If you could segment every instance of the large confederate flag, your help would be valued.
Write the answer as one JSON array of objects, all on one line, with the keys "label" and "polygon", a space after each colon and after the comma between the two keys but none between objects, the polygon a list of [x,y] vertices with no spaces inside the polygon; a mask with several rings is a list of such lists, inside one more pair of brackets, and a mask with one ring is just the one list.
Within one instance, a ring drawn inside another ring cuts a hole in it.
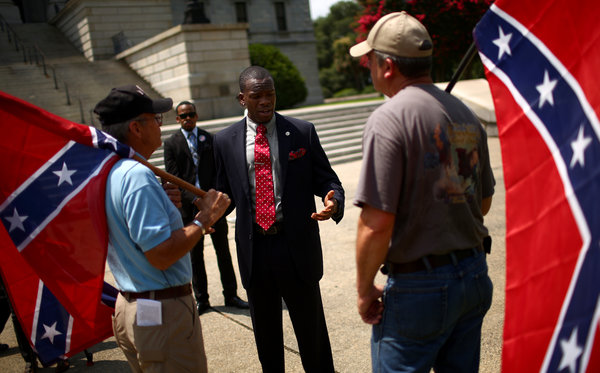
[{"label": "large confederate flag", "polygon": [[95,128],[68,121],[0,91],[0,240],[0,267],[5,286],[23,329],[44,364],[50,364],[61,356],[70,356],[112,335],[111,318],[112,309],[101,302],[103,289],[111,289],[103,282],[108,239],[104,203],[105,178],[118,156],[129,157],[133,155],[130,149]]},{"label": "large confederate flag", "polygon": [[598,118],[600,107],[600,30],[597,23],[600,13],[597,0],[504,1],[497,0],[475,29],[475,37],[493,95],[501,144],[506,188],[507,253],[506,308],[502,365],[504,372],[600,372],[598,328],[600,313],[600,126]]}]

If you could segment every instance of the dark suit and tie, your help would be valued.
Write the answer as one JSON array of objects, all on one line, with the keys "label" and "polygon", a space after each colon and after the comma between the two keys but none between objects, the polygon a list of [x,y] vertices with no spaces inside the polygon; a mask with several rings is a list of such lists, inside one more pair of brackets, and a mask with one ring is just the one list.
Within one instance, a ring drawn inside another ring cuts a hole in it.
[{"label": "dark suit and tie", "polygon": [[[319,285],[323,272],[322,251],[317,220],[332,218],[338,223],[343,217],[344,191],[321,146],[314,127],[311,123],[274,113],[274,87],[270,75],[262,68],[253,67],[242,73],[240,101],[248,110],[248,117],[219,132],[214,138],[215,159],[217,171],[217,189],[228,194],[236,211],[236,225],[235,236],[242,283],[247,290],[259,358],[264,372],[284,372],[282,321],[282,299],[284,300],[294,327],[304,369],[308,372],[333,372],[333,359],[323,309]],[[262,203],[273,198],[266,192],[260,169],[255,163],[264,163],[257,148],[261,141],[257,132],[263,124],[267,129],[265,134],[269,144],[273,179],[274,201],[263,208]],[[314,195],[324,198],[325,209],[317,214]],[[275,216],[270,218],[271,203],[275,206]]]},{"label": "dark suit and tie", "polygon": [[[177,131],[166,140],[164,146],[164,155],[166,171],[190,183],[207,190],[215,186],[215,173],[212,136],[206,131],[196,127],[196,118],[195,108],[192,103],[183,102],[177,106],[177,120],[181,123],[183,130]],[[216,254],[226,305],[241,308],[248,308],[247,303],[237,297],[237,283],[229,249],[228,236],[228,225],[224,216],[213,227],[216,231],[210,235]],[[191,252],[191,258],[193,270],[193,285],[200,315],[210,307],[206,273],[203,253],[204,243],[203,237]],[[197,212],[196,206],[191,202],[197,197],[188,191],[182,189],[182,206],[180,210],[184,224],[190,223]]]}]

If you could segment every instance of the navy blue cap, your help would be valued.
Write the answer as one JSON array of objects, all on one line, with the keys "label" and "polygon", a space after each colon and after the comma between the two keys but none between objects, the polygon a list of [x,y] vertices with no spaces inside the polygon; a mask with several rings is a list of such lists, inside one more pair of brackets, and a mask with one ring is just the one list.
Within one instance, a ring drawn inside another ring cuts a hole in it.
[{"label": "navy blue cap", "polygon": [[172,99],[168,98],[153,100],[137,85],[128,85],[114,88],[113,88],[107,97],[102,100],[95,106],[94,111],[99,117],[100,122],[104,125],[109,125],[123,122],[136,117],[144,113],[151,113],[156,114],[168,112],[172,109],[173,103]]}]

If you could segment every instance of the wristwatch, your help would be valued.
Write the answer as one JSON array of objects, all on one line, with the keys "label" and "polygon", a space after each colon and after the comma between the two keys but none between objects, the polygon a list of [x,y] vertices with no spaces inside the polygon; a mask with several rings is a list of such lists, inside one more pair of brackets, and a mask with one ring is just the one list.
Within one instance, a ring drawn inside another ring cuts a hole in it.
[{"label": "wristwatch", "polygon": [[193,223],[196,225],[201,228],[203,235],[205,235],[206,234],[206,230],[204,226],[199,220],[195,219],[194,218]]}]

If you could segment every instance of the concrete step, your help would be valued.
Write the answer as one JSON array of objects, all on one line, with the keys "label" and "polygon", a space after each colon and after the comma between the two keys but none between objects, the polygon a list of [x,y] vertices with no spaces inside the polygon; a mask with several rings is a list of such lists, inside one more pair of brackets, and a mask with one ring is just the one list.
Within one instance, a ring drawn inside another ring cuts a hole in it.
[{"label": "concrete step", "polygon": [[359,137],[352,137],[354,138],[339,139],[341,140],[334,141],[327,143],[321,145],[327,154],[328,154],[334,150],[345,148],[351,148],[357,145],[361,145],[363,140]]},{"label": "concrete step", "polygon": [[343,108],[335,108],[328,112],[321,112],[317,114],[307,115],[302,117],[302,119],[321,125],[325,125],[333,122],[337,122],[345,120],[350,120],[360,118],[367,118],[374,108],[380,105],[376,105],[372,107],[362,107],[354,110],[350,110]]},{"label": "concrete step", "polygon": [[[34,41],[45,56],[49,78],[44,81],[41,67],[22,63],[22,52],[18,52],[6,41],[6,33],[0,32],[0,46],[3,52],[0,64],[4,67],[8,66],[14,70],[6,69],[0,70],[0,89],[30,102],[46,110],[70,120],[100,126],[92,111],[97,102],[104,98],[113,87],[126,84],[137,84],[153,98],[162,97],[146,82],[123,62],[112,60],[89,62],[83,56],[54,26],[43,23],[30,24],[14,25],[14,29],[20,40],[32,47]],[[54,88],[54,71],[58,80],[59,91],[64,90],[66,82],[73,105],[67,106],[65,93],[58,93]],[[164,117],[166,123],[175,123],[175,115],[171,112]],[[78,107],[80,100],[82,108]],[[80,113],[84,112],[84,119]],[[36,67],[40,72],[35,72]],[[49,67],[54,66],[54,70]]]},{"label": "concrete step", "polygon": [[350,131],[348,132],[358,131],[362,131],[363,128],[366,121],[366,118],[362,119],[358,119],[354,121],[345,121],[338,123],[331,123],[327,126],[316,127],[319,137],[325,137],[337,134],[341,131],[343,132]]},{"label": "concrete step", "polygon": [[330,163],[331,165],[335,165],[352,162],[363,159],[362,158],[362,152],[355,152],[357,153],[352,153],[337,157],[330,158]]},{"label": "concrete step", "polygon": [[326,152],[330,161],[345,157],[349,156],[350,155],[362,154],[362,144],[358,144],[358,145],[349,146],[347,147],[343,147]]}]

